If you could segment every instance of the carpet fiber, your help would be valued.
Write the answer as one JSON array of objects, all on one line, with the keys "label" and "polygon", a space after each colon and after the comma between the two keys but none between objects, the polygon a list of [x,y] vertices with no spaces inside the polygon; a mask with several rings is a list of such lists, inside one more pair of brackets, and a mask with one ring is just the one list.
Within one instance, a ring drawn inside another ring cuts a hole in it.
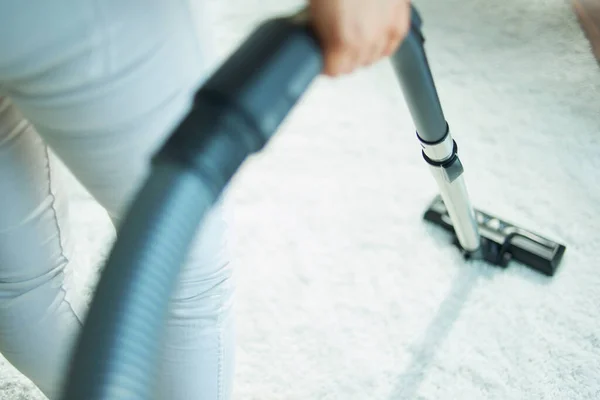
[{"label": "carpet fiber", "polygon": [[[421,156],[410,116],[388,62],[338,80],[319,79],[264,152],[247,163],[225,196],[234,214],[238,294],[238,362],[235,398],[247,400],[378,400],[491,399],[506,400],[561,399],[600,399],[600,217],[600,72],[567,0],[507,0],[500,2],[477,0],[423,0],[416,2],[423,16],[427,50],[447,119],[458,144],[473,202],[480,208],[567,244],[567,250],[561,269],[552,280],[514,263],[507,271],[463,261],[446,234],[422,221],[422,214],[437,189]],[[96,269],[112,236],[105,213],[73,186],[73,222],[81,234],[81,265],[72,278],[91,291]],[[291,10],[300,2],[275,0],[229,0],[221,2],[220,38],[225,56],[264,18]],[[3,361],[0,365],[0,399],[42,399],[30,384]]]}]

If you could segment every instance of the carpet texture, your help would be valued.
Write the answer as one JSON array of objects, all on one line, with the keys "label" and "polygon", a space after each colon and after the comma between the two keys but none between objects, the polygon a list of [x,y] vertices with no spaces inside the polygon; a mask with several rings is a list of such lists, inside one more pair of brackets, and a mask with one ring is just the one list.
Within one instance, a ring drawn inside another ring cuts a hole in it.
[{"label": "carpet texture", "polygon": [[[600,399],[600,217],[600,71],[567,0],[506,0],[498,3],[481,0],[422,0],[415,3],[422,11],[428,56],[447,118],[458,144],[473,202],[480,208],[567,244],[567,251],[560,271],[550,280],[517,264],[504,271],[478,263],[465,264],[446,233],[421,221],[422,215],[437,189],[421,156],[410,116],[389,64],[384,62],[346,78],[318,80],[264,152],[250,160],[235,179],[226,197],[234,215],[238,294],[238,361],[235,400],[385,400],[483,399],[514,400],[549,399]],[[90,296],[97,270],[113,237],[105,213],[73,184],[73,223],[82,236],[79,245],[80,263],[72,278]],[[233,50],[258,22],[277,13],[290,11],[301,2],[276,0],[211,0],[217,8],[223,57]],[[32,385],[4,361],[0,362],[0,399],[43,399]]]}]

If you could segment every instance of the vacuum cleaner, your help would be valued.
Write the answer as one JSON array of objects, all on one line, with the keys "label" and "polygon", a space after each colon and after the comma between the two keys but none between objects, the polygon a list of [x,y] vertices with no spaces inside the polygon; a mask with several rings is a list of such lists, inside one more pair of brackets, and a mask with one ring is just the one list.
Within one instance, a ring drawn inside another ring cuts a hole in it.
[{"label": "vacuum cleaner", "polygon": [[[293,15],[269,20],[260,25],[196,93],[192,108],[152,160],[151,172],[128,211],[102,273],[63,386],[62,400],[147,400],[152,398],[170,297],[176,285],[180,269],[195,233],[205,214],[215,203],[229,181],[248,157],[264,148],[288,114],[322,70],[323,60],[319,44],[304,11]],[[391,60],[415,124],[423,156],[439,186],[440,194],[426,210],[425,219],[446,229],[454,235],[455,242],[465,257],[505,267],[512,258],[546,275],[553,275],[565,250],[565,246],[473,208],[469,200],[456,141],[452,137],[441,107],[423,46],[420,15],[412,8],[412,29]]]}]

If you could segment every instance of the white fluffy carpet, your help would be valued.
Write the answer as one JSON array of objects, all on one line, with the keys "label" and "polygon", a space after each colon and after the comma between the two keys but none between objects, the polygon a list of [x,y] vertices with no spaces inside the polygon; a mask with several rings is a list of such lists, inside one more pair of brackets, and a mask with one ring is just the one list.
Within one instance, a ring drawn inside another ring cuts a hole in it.
[{"label": "white fluffy carpet", "polygon": [[[429,57],[446,115],[459,146],[472,199],[477,206],[565,243],[568,248],[559,274],[549,280],[517,264],[504,271],[480,264],[466,264],[453,246],[448,235],[422,221],[422,214],[437,190],[420,154],[412,122],[389,64],[385,63],[337,81],[319,79],[267,150],[246,164],[226,197],[236,217],[236,259],[239,291],[237,308],[239,349],[235,398],[247,400],[325,400],[484,399],[513,400],[550,399],[600,399],[600,156],[600,70],[566,0],[420,0]],[[112,233],[103,212],[74,186],[74,223],[81,234],[81,265],[75,279],[89,287]],[[289,11],[300,2],[288,0],[229,0],[221,2],[220,35],[224,55],[233,49],[257,23],[275,13]],[[42,399],[30,384],[3,361],[0,365],[0,399]]]}]

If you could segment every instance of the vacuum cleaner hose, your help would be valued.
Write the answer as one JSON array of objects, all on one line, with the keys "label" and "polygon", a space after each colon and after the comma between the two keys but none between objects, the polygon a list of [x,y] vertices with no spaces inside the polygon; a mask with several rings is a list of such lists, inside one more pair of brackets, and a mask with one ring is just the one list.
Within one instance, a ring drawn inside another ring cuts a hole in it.
[{"label": "vacuum cleaner hose", "polygon": [[314,79],[322,71],[322,58],[319,45],[310,29],[296,17],[270,20],[257,29],[196,94],[192,109],[154,159],[150,175],[128,210],[101,276],[67,375],[62,396],[63,400],[147,400],[153,398],[154,384],[170,297],[177,281],[180,269],[199,224],[231,178],[246,158],[263,147]]},{"label": "vacuum cleaner hose", "polygon": [[204,214],[214,201],[214,194],[196,175],[187,170],[167,164],[156,165],[125,219],[102,275],[89,311],[72,364],[63,399],[151,399],[153,385],[169,298],[177,280],[178,266],[182,264],[190,242]]}]

